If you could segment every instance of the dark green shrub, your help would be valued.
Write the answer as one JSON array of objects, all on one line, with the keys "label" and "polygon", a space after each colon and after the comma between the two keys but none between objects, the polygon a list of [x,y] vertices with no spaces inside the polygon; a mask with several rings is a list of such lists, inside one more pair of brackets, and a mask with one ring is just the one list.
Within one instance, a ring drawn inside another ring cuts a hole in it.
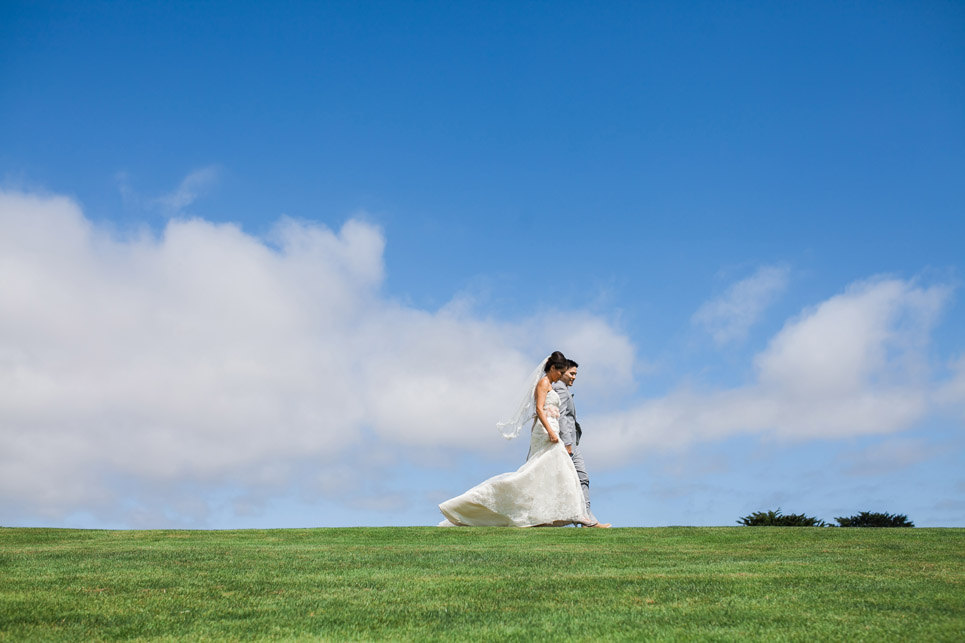
[{"label": "dark green shrub", "polygon": [[824,527],[829,526],[822,520],[802,514],[795,514],[783,515],[780,508],[765,512],[756,512],[744,517],[740,518],[737,522],[742,525],[747,526],[778,526],[801,527]]},{"label": "dark green shrub", "polygon": [[913,522],[909,521],[906,515],[892,514],[872,512],[861,512],[857,515],[849,517],[835,517],[840,527],[914,527]]}]

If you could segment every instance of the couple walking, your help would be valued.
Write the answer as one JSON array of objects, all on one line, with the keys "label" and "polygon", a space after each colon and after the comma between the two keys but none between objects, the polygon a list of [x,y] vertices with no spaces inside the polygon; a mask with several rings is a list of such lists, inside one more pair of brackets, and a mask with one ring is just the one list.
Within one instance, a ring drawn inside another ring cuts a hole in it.
[{"label": "couple walking", "polygon": [[556,351],[542,362],[527,381],[526,392],[512,420],[496,425],[507,440],[517,437],[524,426],[531,425],[530,447],[526,462],[516,471],[495,476],[464,493],[439,505],[446,520],[441,525],[480,526],[559,526],[574,524],[590,527],[610,527],[596,520],[590,509],[589,480],[578,445],[582,432],[576,418],[575,407],[569,389],[577,377],[578,364]]}]

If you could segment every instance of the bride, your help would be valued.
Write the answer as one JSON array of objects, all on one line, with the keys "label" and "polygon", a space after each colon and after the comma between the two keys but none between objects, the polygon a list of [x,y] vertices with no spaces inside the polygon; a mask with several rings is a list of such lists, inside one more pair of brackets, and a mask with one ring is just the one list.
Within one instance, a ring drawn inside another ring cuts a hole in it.
[{"label": "bride", "polygon": [[441,511],[446,518],[441,525],[476,526],[560,526],[570,524],[591,525],[596,522],[585,515],[585,503],[579,479],[571,459],[558,436],[560,398],[551,386],[563,376],[568,360],[557,350],[542,362],[527,383],[527,392],[513,419],[496,425],[507,440],[515,438],[524,426],[532,422],[529,454],[525,463],[517,471],[498,475],[483,482],[464,493],[439,505]]}]

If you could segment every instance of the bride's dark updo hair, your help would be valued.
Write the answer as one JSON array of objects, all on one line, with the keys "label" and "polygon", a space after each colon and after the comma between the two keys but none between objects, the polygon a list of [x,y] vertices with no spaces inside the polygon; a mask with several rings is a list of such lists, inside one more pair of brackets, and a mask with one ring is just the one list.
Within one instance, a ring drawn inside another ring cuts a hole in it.
[{"label": "bride's dark updo hair", "polygon": [[544,372],[548,373],[551,368],[555,367],[560,371],[564,371],[567,367],[568,359],[559,351],[554,351],[548,358],[544,367]]}]

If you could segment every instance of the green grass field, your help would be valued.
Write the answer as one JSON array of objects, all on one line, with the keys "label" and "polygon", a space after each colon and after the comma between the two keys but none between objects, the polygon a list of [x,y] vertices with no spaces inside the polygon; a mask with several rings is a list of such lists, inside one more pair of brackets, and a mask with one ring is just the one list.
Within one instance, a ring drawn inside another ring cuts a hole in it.
[{"label": "green grass field", "polygon": [[545,640],[745,640],[965,640],[965,530],[959,529],[732,528],[564,529],[398,528],[214,531],[89,531],[0,528],[0,640],[178,639]]}]

